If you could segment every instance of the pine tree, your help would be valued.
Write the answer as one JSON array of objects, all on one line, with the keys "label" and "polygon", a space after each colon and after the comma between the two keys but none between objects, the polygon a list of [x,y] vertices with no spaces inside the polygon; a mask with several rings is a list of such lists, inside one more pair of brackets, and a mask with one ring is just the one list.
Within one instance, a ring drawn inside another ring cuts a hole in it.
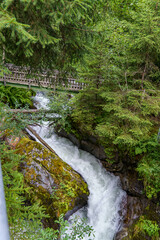
[{"label": "pine tree", "polygon": [[80,58],[85,50],[86,38],[90,32],[90,28],[89,23],[91,23],[92,8],[96,3],[98,1],[82,0],[67,1],[59,0],[39,1],[33,0],[21,1],[23,0],[13,1],[15,0],[9,1],[3,0],[0,6],[0,33],[1,31],[0,40],[0,51],[1,55],[0,59],[2,59],[3,50],[5,49],[5,58],[6,62],[14,63],[18,65],[26,65],[34,68],[47,69],[61,69],[66,66],[70,68],[69,64],[73,61],[75,61]]},{"label": "pine tree", "polygon": [[[96,135],[99,140],[105,149],[108,160],[114,160],[117,155],[119,160],[125,158],[130,159],[138,157],[139,158],[146,153],[146,156],[137,169],[145,181],[148,196],[156,195],[159,190],[159,185],[157,184],[159,171],[159,164],[156,158],[151,161],[150,156],[145,147],[157,133],[159,127],[158,123],[160,110],[160,93],[158,89],[160,82],[159,72],[160,68],[159,27],[160,14],[158,1],[140,0],[142,1],[124,1],[125,7],[121,12],[120,8],[123,1],[110,1],[106,7],[107,13],[102,11],[102,17],[95,27],[102,34],[96,35],[96,40],[92,42],[85,58],[85,66],[79,68],[79,74],[81,77],[81,81],[86,83],[85,89],[77,95],[74,100],[74,106],[72,116],[74,124],[84,135]],[[149,177],[150,171],[153,172],[153,177]],[[154,183],[157,185],[154,189]],[[155,156],[157,156],[154,148]],[[101,80],[99,82],[99,75]],[[148,171],[145,169],[145,165]]]}]

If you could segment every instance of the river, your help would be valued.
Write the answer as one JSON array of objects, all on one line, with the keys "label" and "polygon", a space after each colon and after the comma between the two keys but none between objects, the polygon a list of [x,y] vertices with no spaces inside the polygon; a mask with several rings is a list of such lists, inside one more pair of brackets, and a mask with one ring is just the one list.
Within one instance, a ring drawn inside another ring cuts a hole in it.
[{"label": "river", "polygon": [[[124,210],[123,205],[126,200],[126,193],[122,190],[119,178],[108,172],[104,169],[100,161],[93,156],[89,153],[79,149],[68,140],[68,139],[57,136],[53,130],[49,128],[48,122],[43,122],[42,127],[36,126],[33,127],[36,132],[50,145],[59,156],[62,159],[67,163],[75,170],[80,173],[88,185],[89,191],[90,193],[87,206],[78,211],[73,215],[78,215],[81,217],[86,217],[88,224],[92,225],[95,233],[95,240],[113,240],[116,233],[122,226]],[[47,97],[42,93],[38,93],[34,99],[37,104],[37,108],[46,108],[49,101]]]}]

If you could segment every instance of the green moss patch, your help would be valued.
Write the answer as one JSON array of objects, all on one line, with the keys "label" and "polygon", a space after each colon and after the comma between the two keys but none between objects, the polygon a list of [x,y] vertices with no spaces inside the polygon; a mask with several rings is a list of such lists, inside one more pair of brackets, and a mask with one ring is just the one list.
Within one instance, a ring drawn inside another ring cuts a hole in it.
[{"label": "green moss patch", "polygon": [[26,138],[22,138],[16,147],[17,151],[20,155],[25,155],[25,159],[21,165],[21,170],[25,177],[25,181],[27,185],[31,187],[29,197],[30,201],[38,201],[47,208],[47,213],[51,216],[50,220],[55,219],[61,214],[65,214],[68,211],[73,209],[76,205],[86,201],[87,196],[89,193],[87,185],[79,174],[72,169],[69,165],[59,158],[56,154],[52,153],[44,147],[39,143]]}]

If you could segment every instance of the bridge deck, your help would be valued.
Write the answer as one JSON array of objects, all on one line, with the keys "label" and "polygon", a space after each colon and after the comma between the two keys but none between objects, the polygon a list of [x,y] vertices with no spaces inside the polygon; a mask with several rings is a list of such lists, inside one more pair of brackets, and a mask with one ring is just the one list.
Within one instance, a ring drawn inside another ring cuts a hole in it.
[{"label": "bridge deck", "polygon": [[[28,77],[28,72],[27,68],[23,68],[23,69],[16,66],[9,65],[7,66],[11,73],[6,75],[6,74],[2,77],[0,77],[0,82],[1,82],[5,85],[10,84],[14,84],[26,86],[30,88],[33,87],[40,87],[52,89],[54,90],[59,89],[63,89],[71,91],[78,91],[82,89],[83,85],[83,84],[76,81],[76,79],[71,78],[67,77],[67,81],[63,82],[62,79],[63,78],[58,78],[56,74],[49,76],[46,75],[48,74],[36,74],[36,76],[31,78]],[[61,84],[59,83],[62,82]]]}]

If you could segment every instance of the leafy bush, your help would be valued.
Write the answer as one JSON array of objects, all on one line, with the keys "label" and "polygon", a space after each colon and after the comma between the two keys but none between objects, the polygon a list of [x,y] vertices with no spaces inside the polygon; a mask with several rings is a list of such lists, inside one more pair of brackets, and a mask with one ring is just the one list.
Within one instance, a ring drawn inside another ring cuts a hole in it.
[{"label": "leafy bush", "polygon": [[4,103],[7,103],[11,108],[20,107],[26,107],[24,106],[31,107],[33,105],[31,97],[34,96],[35,96],[36,93],[32,90],[30,90],[19,88],[8,86],[0,86],[0,101]]},{"label": "leafy bush", "polygon": [[[47,217],[44,207],[42,207],[37,203],[31,205],[26,203],[27,200],[25,196],[29,194],[30,188],[26,188],[24,181],[24,176],[19,170],[20,163],[23,161],[23,157],[19,156],[16,152],[8,147],[3,140],[4,137],[7,133],[7,136],[14,133],[15,135],[18,134],[20,135],[21,125],[18,121],[13,120],[12,113],[8,113],[4,110],[4,106],[1,102],[0,105],[0,159],[2,166],[3,178],[5,193],[8,217],[10,228],[12,229],[11,233],[11,237],[15,235],[15,231],[19,231],[19,226],[23,225],[28,219],[28,221],[32,220],[32,226],[34,222],[39,225],[41,224],[41,221],[44,216]],[[23,126],[24,128],[24,123]]]},{"label": "leafy bush", "polygon": [[160,191],[160,183],[159,179],[160,173],[160,155],[159,157],[160,151],[160,145],[157,140],[157,136],[153,137],[155,138],[149,139],[151,140],[144,144],[143,145],[143,151],[145,150],[146,153],[145,154],[141,161],[138,164],[137,170],[142,177],[144,181],[144,185],[146,192],[148,198],[157,197],[157,195]]},{"label": "leafy bush", "polygon": [[18,240],[26,239],[35,240],[35,239],[42,240],[74,240],[76,239],[81,240],[87,238],[85,237],[90,237],[89,240],[94,240],[94,233],[92,227],[88,225],[87,224],[85,219],[81,219],[75,218],[72,223],[70,227],[68,221],[64,220],[63,215],[61,215],[57,221],[54,222],[60,227],[58,229],[46,228],[45,229],[40,225],[36,222],[30,221],[23,221],[20,225],[17,221],[17,225],[10,229],[11,233],[11,240],[17,239]]},{"label": "leafy bush", "polygon": [[87,225],[86,220],[84,219],[79,220],[78,218],[75,218],[73,222],[71,227],[69,229],[69,223],[63,219],[63,215],[61,215],[59,219],[60,220],[54,221],[60,225],[60,226],[59,230],[54,230],[49,228],[42,230],[41,231],[41,238],[38,239],[41,240],[58,240],[56,239],[63,240],[73,240],[77,239],[80,240],[85,239],[83,238],[87,236],[92,238],[89,238],[89,240],[94,240],[94,236],[93,229],[91,226]]},{"label": "leafy bush", "polygon": [[45,215],[44,211],[44,207],[39,206],[38,202],[30,206],[26,206],[25,203],[26,200],[25,195],[28,194],[30,189],[25,187],[24,181],[24,177],[22,173],[18,171],[19,166],[21,161],[22,161],[22,157],[15,153],[15,150],[8,149],[7,145],[1,143],[0,148],[2,166],[3,176],[4,185],[5,191],[5,195],[7,207],[8,217],[9,223],[10,225],[17,224],[18,220],[20,222],[26,219],[34,221],[35,220],[37,221],[42,219]]},{"label": "leafy bush", "polygon": [[65,128],[66,130],[71,128],[70,122],[69,120],[72,110],[71,106],[69,104],[69,97],[67,93],[59,93],[61,94],[54,95],[52,99],[50,97],[50,101],[49,106],[51,110],[53,110],[54,113],[57,114],[54,119],[53,126],[60,126],[61,128]]},{"label": "leafy bush", "polygon": [[154,221],[149,220],[144,218],[144,216],[141,216],[137,224],[136,224],[134,229],[135,231],[134,235],[136,236],[141,234],[145,236],[146,235],[150,237],[151,237],[152,240],[158,240],[159,238],[159,231],[160,229],[157,223]]}]

